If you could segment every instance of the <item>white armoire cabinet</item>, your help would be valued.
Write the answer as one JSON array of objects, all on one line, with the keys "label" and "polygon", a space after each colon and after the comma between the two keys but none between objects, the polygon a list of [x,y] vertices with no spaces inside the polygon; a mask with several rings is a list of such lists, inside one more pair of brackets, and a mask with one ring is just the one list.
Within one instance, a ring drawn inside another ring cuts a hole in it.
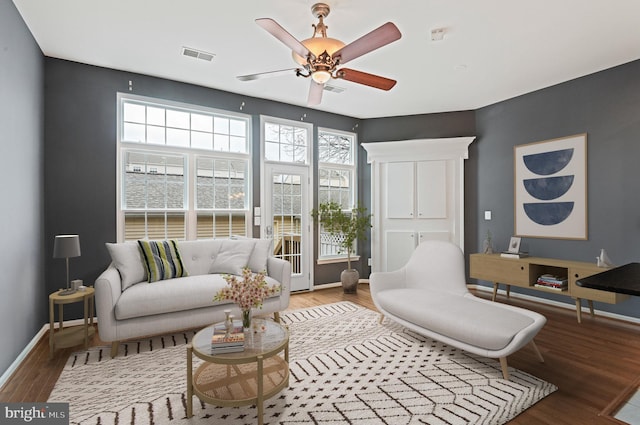
[{"label": "white armoire cabinet", "polygon": [[425,240],[436,239],[454,242],[464,249],[464,160],[468,158],[468,146],[476,137],[461,137],[457,138],[427,139],[387,142],[364,143],[363,146],[367,152],[367,160],[371,165],[371,176],[372,226],[371,237],[372,271],[385,271],[396,270],[404,265],[417,245]]}]

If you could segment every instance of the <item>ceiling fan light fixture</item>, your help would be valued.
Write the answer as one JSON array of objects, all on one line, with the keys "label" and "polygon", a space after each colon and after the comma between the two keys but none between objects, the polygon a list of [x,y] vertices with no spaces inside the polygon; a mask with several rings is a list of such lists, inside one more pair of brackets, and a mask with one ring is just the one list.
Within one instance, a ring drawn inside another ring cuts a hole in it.
[{"label": "ceiling fan light fixture", "polygon": [[[312,37],[301,42],[305,47],[317,57],[318,57],[325,52],[330,56],[341,48],[345,46],[345,43],[337,39],[326,37]],[[307,63],[307,58],[305,58],[292,51],[292,56],[295,62],[303,66]]]},{"label": "ceiling fan light fixture", "polygon": [[319,70],[312,73],[311,77],[316,83],[320,84],[324,84],[330,80],[331,78],[331,74],[329,71],[323,70]]}]

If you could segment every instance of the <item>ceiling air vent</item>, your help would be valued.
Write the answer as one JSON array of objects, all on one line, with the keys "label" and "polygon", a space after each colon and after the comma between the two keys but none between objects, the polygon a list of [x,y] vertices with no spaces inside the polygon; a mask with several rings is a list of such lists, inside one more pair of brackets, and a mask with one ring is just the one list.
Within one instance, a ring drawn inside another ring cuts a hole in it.
[{"label": "ceiling air vent", "polygon": [[211,62],[212,60],[215,56],[215,54],[187,47],[183,47],[182,51],[182,55],[195,58]]},{"label": "ceiling air vent", "polygon": [[324,86],[324,90],[327,91],[336,93],[340,93],[344,92],[345,89],[341,87],[336,86],[325,83]]}]

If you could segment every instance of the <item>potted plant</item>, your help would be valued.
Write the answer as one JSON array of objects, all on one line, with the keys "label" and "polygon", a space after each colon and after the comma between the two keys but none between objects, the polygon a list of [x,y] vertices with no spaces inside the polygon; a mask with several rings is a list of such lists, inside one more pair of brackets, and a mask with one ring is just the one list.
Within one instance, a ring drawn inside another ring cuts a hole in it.
[{"label": "potted plant", "polygon": [[371,227],[370,221],[371,215],[367,213],[367,208],[360,206],[356,206],[352,208],[350,212],[345,212],[340,204],[333,202],[328,202],[324,203],[320,203],[318,209],[314,209],[311,214],[314,220],[322,226],[324,231],[337,238],[339,246],[339,253],[347,252],[347,269],[341,273],[341,282],[345,293],[356,293],[359,279],[358,270],[351,268],[351,254],[353,253],[354,243],[357,239],[362,240],[366,240],[366,230]]}]

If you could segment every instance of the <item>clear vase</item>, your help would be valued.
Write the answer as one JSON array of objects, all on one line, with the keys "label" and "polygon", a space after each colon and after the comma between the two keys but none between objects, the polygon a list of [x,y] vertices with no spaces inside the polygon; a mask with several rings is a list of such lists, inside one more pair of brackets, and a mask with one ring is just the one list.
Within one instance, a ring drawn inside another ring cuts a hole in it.
[{"label": "clear vase", "polygon": [[251,328],[252,316],[252,311],[253,310],[249,309],[247,310],[243,310],[242,313],[242,324],[244,329],[246,330]]}]

